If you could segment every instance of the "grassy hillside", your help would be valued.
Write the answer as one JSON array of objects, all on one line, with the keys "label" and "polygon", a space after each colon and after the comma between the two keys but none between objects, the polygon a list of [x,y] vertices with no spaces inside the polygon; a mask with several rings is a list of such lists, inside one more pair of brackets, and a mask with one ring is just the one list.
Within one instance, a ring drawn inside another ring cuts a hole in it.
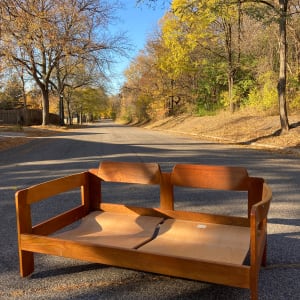
[{"label": "grassy hillside", "polygon": [[185,115],[176,117],[171,117],[149,124],[144,127],[159,130],[166,130],[180,134],[191,135],[200,139],[211,140],[226,143],[236,143],[249,146],[274,148],[283,149],[296,149],[300,150],[300,113],[289,116],[289,121],[291,128],[288,133],[280,134],[280,121],[279,116],[271,116],[246,112],[239,112],[232,114],[228,112],[222,112],[215,116],[194,117]]}]

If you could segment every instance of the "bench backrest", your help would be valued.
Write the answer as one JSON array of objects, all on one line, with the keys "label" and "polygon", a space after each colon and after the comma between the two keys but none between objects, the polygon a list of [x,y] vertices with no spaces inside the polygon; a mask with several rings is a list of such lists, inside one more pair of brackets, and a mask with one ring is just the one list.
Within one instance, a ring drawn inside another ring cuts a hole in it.
[{"label": "bench backrest", "polygon": [[161,172],[160,166],[156,163],[117,162],[115,161],[103,161],[98,168],[90,171],[103,181],[140,184],[147,184],[160,185],[160,207],[169,210],[174,210],[174,186],[188,187],[206,189],[222,190],[243,191],[248,192],[248,214],[250,215],[252,205],[262,200],[262,193],[264,180],[261,178],[249,177],[246,169],[242,167],[228,166],[199,165],[187,164],[179,164],[175,165],[171,173]]},{"label": "bench backrest", "polygon": [[249,177],[246,169],[241,167],[201,165],[182,164],[178,164],[174,166],[171,176],[171,184],[178,186],[200,188],[210,189],[227,190],[235,190],[244,191],[248,190],[248,181]]},{"label": "bench backrest", "polygon": [[160,166],[156,163],[146,163],[124,162],[119,162],[103,161],[100,165],[96,175],[104,181],[117,182],[126,183],[149,184],[160,184],[161,178],[161,173]]},{"label": "bench backrest", "polygon": [[[176,186],[218,190],[239,191],[246,191],[248,195],[248,216],[250,216],[251,209],[253,205],[259,202],[263,199],[263,189],[264,181],[262,178],[250,177],[246,169],[242,167],[228,166],[197,165],[188,164],[176,164],[174,167],[170,177],[170,181],[171,185]],[[165,207],[170,207],[175,203],[169,204],[174,200],[174,196],[170,202],[170,197],[166,202]]]}]

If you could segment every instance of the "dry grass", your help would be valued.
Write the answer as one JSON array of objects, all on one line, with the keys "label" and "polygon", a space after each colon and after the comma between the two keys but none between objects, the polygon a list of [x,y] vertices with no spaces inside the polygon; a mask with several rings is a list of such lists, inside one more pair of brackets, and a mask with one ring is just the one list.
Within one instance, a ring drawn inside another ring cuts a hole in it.
[{"label": "dry grass", "polygon": [[44,137],[54,135],[59,131],[65,130],[65,128],[61,128],[52,126],[41,127],[43,126],[22,127],[10,125],[0,125],[0,151],[3,150],[13,148],[13,147],[27,143],[35,137]]},{"label": "dry grass", "polygon": [[270,116],[256,113],[242,112],[232,114],[228,112],[224,112],[214,116],[195,117],[185,116],[172,117],[150,124],[145,127],[158,130],[166,130],[177,133],[194,136],[200,139],[213,140],[225,143],[230,143],[264,147],[290,150],[295,149],[300,150],[300,114],[296,114],[289,116],[289,121],[291,128],[288,132],[280,134],[280,121],[279,116]]}]

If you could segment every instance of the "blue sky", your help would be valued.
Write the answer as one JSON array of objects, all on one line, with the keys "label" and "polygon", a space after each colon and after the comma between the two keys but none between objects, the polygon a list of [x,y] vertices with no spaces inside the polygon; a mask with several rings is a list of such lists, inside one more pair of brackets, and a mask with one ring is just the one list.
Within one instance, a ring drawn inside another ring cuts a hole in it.
[{"label": "blue sky", "polygon": [[131,60],[137,55],[139,51],[143,49],[148,37],[154,32],[157,27],[158,22],[164,14],[166,10],[162,4],[165,1],[161,0],[157,1],[158,4],[154,8],[150,8],[145,4],[140,4],[137,6],[135,0],[123,0],[124,9],[120,10],[120,21],[114,25],[114,30],[126,32],[130,42],[133,46],[134,50],[130,53],[130,58],[124,59],[118,64],[113,68],[117,74],[117,75],[113,83],[114,88],[116,89],[122,85],[124,79],[123,76],[123,72],[129,65]]}]

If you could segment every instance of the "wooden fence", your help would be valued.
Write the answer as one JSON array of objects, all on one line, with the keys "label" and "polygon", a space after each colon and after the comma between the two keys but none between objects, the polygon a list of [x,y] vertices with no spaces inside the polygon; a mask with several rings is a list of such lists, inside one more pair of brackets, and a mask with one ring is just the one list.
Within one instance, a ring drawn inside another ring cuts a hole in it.
[{"label": "wooden fence", "polygon": [[[41,125],[42,123],[42,111],[37,109],[15,109],[13,110],[0,110],[0,124],[6,124],[25,125]],[[50,117],[50,123],[53,124],[59,124],[59,116],[55,114],[50,114],[49,119]]]}]

